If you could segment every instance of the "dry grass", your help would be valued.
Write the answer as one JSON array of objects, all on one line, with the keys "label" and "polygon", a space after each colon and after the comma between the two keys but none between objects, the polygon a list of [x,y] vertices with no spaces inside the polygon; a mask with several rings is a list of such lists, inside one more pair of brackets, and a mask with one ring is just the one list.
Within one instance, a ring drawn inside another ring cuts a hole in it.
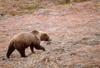
[{"label": "dry grass", "polygon": [[[44,8],[50,4],[50,3],[55,4],[63,4],[67,3],[67,0],[0,0],[0,14],[1,16],[8,15],[15,16],[16,15],[20,15],[28,13],[32,13],[36,10],[40,8]],[[83,0],[75,0],[73,1],[78,2],[83,1]],[[52,6],[51,4],[50,6]],[[86,1],[88,0],[85,0]]]},{"label": "dry grass", "polygon": [[40,7],[40,1],[38,0],[0,0],[0,14],[6,14],[14,16],[17,15],[28,13],[35,11],[34,10],[35,8],[35,10]]}]

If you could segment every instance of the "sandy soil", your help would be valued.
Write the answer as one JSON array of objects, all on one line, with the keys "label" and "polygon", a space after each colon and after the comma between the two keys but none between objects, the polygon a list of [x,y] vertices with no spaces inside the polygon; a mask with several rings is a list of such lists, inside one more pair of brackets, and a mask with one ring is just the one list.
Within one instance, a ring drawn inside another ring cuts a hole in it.
[{"label": "sandy soil", "polygon": [[[0,22],[0,68],[100,68],[100,9],[99,11],[100,7],[99,4],[96,4],[90,1],[91,2],[86,2],[82,3],[74,4],[73,5],[68,7],[67,5],[63,6],[63,7],[61,6],[51,7],[47,9],[41,9],[36,12],[33,14],[28,14],[21,16],[16,16],[8,18],[1,19]],[[13,35],[17,34],[17,33],[25,31],[28,32],[33,31],[31,30],[35,29],[47,32],[50,36],[52,40],[51,44],[49,45],[48,45],[43,42],[40,44],[46,48],[46,52],[35,50],[36,53],[35,54],[31,54],[29,47],[26,51],[26,54],[29,56],[26,58],[21,58],[18,52],[17,51],[13,52],[10,59],[6,59],[5,55],[7,51],[7,46],[8,48],[9,41]]]}]

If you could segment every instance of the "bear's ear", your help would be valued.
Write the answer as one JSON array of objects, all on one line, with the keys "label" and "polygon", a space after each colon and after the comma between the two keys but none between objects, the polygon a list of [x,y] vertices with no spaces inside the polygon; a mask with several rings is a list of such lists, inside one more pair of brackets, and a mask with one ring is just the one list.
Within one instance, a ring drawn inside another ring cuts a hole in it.
[{"label": "bear's ear", "polygon": [[39,32],[40,31],[34,30],[33,29],[32,33],[37,35]]}]

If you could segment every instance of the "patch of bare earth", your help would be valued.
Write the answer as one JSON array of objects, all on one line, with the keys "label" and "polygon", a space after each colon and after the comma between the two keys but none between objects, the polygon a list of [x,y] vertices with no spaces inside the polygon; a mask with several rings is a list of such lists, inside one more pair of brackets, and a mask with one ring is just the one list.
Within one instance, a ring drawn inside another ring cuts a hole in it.
[{"label": "patch of bare earth", "polygon": [[[35,14],[19,16],[16,16],[12,18],[5,19],[0,20],[0,68],[100,68],[100,12],[99,8],[100,8],[99,4],[94,3],[91,1],[87,2],[75,4],[74,4],[71,6],[70,7],[64,6],[62,10],[61,6],[55,7],[53,7],[49,9],[42,9],[38,10]],[[46,43],[42,43],[40,44],[46,48],[46,52],[35,50],[37,52],[34,54],[29,54],[32,52],[28,49],[26,50],[26,54],[29,56],[26,58],[21,58],[18,52],[17,51],[13,52],[10,59],[6,59],[5,56],[7,50],[9,38],[10,40],[12,36],[20,32],[25,31],[29,32],[33,30],[34,29],[40,30],[48,32],[52,39],[52,43],[49,45],[44,44]]]}]

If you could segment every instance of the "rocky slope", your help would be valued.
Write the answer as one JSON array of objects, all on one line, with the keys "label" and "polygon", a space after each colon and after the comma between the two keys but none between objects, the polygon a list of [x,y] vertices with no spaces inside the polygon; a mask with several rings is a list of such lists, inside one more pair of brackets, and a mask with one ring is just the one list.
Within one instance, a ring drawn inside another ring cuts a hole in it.
[{"label": "rocky slope", "polygon": [[[100,3],[94,3],[91,1],[88,2],[80,3],[73,4],[69,6],[68,5],[58,6],[53,6],[47,9],[41,9],[36,12],[33,14],[28,14],[21,16],[15,16],[13,17],[0,20],[0,68],[100,68],[100,12],[99,7],[100,9]],[[51,36],[52,40],[51,44],[49,45],[48,45],[43,42],[40,44],[46,48],[46,52],[35,50],[36,53],[32,55],[30,49],[28,49],[27,48],[26,53],[28,56],[27,58],[21,58],[18,52],[17,51],[13,52],[10,59],[6,59],[5,55],[7,51],[8,43],[10,42],[8,42],[13,35],[23,31],[31,31],[34,29],[45,31]]]}]

